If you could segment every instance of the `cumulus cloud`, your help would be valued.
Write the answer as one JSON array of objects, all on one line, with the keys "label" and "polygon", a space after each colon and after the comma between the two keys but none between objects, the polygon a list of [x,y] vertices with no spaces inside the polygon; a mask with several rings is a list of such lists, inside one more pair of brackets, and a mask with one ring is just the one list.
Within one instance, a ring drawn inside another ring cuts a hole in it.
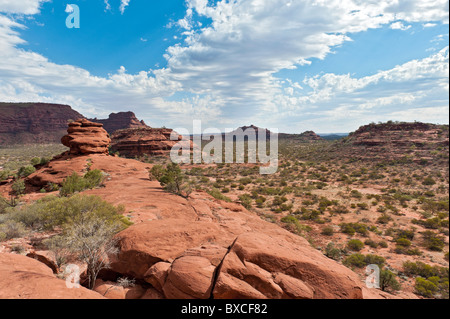
[{"label": "cumulus cloud", "polygon": [[[95,77],[86,70],[68,65],[59,65],[36,53],[16,48],[23,43],[19,31],[25,27],[8,16],[0,15],[0,100],[36,100],[69,103],[88,116],[100,115],[130,107],[151,123],[153,119],[160,118],[164,125],[179,126],[190,118],[201,118],[212,123],[229,123],[231,127],[245,124],[252,119],[261,123],[277,125],[288,122],[297,125],[293,131],[300,131],[308,125],[325,125],[326,120],[340,120],[343,126],[351,127],[350,120],[368,122],[362,118],[372,115],[384,116],[405,114],[392,112],[392,106],[399,112],[428,107],[440,110],[449,100],[443,94],[448,94],[448,47],[425,59],[412,61],[366,77],[355,78],[347,74],[323,74],[307,78],[301,83],[276,77],[279,70],[300,68],[311,63],[313,58],[324,59],[338,46],[350,41],[354,33],[387,26],[399,29],[407,29],[410,23],[448,23],[448,0],[371,1],[351,0],[243,0],[211,2],[207,0],[188,0],[185,17],[172,24],[182,29],[184,41],[168,48],[166,54],[167,66],[161,69],[130,74],[123,67],[107,77]],[[23,0],[30,6],[19,5],[17,1],[0,0],[0,12],[26,14],[38,14],[42,0]],[[131,1],[122,0],[119,8],[122,14]],[[198,16],[211,20],[210,24],[203,26],[197,20]]]},{"label": "cumulus cloud", "polygon": [[391,29],[396,30],[400,30],[404,31],[410,29],[411,27],[411,25],[409,25],[405,26],[402,22],[399,21],[392,23],[390,26]]},{"label": "cumulus cloud", "polygon": [[21,1],[15,0],[0,0],[0,12],[16,14],[21,14],[30,15],[39,13],[41,4],[50,0],[19,0]]}]

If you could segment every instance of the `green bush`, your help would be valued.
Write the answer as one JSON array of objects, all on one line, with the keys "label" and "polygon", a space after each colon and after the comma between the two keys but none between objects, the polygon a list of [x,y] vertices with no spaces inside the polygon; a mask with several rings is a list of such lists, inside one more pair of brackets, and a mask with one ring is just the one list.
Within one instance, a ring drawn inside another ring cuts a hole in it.
[{"label": "green bush", "polygon": [[364,247],[364,243],[361,241],[357,239],[351,239],[347,244],[347,248],[350,250],[355,251],[359,251],[363,249]]},{"label": "green bush", "polygon": [[116,207],[104,201],[100,197],[94,196],[88,196],[79,194],[71,197],[62,197],[48,196],[30,205],[15,208],[8,212],[8,219],[34,229],[45,229],[52,230],[56,227],[62,227],[73,222],[88,212],[93,214],[98,217],[111,222],[123,225],[124,228],[132,224],[127,218],[121,215],[123,211],[123,207]]},{"label": "green bush", "polygon": [[12,186],[13,193],[17,196],[24,194],[26,188],[25,186],[25,182],[23,179],[19,179],[14,182]]},{"label": "green bush", "polygon": [[170,163],[164,168],[155,165],[152,169],[152,173],[155,178],[159,181],[161,185],[165,190],[169,192],[186,198],[190,195],[193,190],[193,182],[189,180],[186,174],[183,173],[179,165],[175,163]]},{"label": "green bush", "polygon": [[3,240],[8,240],[10,239],[23,237],[26,232],[24,225],[22,223],[14,221],[15,220],[9,220],[4,223],[0,224],[0,233],[4,235],[0,236],[3,237]]},{"label": "green bush", "polygon": [[432,231],[426,231],[422,233],[423,237],[424,245],[428,250],[435,251],[443,251],[444,248],[446,244],[445,239],[444,237],[437,234]]},{"label": "green bush", "polygon": [[386,259],[380,256],[371,254],[365,255],[364,255],[360,253],[355,253],[345,258],[343,262],[344,265],[351,268],[354,267],[362,268],[368,265],[375,264],[379,266],[381,268],[383,267]]},{"label": "green bush", "polygon": [[435,280],[435,276],[432,280],[428,280],[421,277],[417,277],[415,283],[415,288],[416,292],[420,295],[428,298],[432,298],[438,291],[438,286]]},{"label": "green bush", "polygon": [[334,232],[334,231],[333,227],[329,226],[327,226],[323,228],[321,234],[327,236],[333,236]]},{"label": "green bush", "polygon": [[207,193],[216,199],[228,202],[231,202],[231,199],[228,197],[222,194],[220,190],[216,188],[212,188],[211,190],[207,191]]},{"label": "green bush", "polygon": [[83,191],[87,189],[92,189],[99,186],[103,183],[104,179],[104,175],[102,171],[98,170],[92,170],[88,172],[82,177],[75,172],[73,172],[72,175],[68,177],[64,180],[60,189],[60,196],[69,196],[75,193]]},{"label": "green bush", "polygon": [[18,176],[23,178],[28,176],[35,172],[37,170],[31,165],[21,167],[18,171]]},{"label": "green bush", "polygon": [[401,289],[401,285],[399,283],[396,278],[396,275],[392,272],[388,270],[384,269],[380,269],[380,289],[383,291],[388,291],[390,290],[397,291]]},{"label": "green bush", "polygon": [[365,256],[359,253],[355,253],[347,257],[343,260],[343,264],[348,267],[356,267],[361,268],[367,265],[365,261]]}]

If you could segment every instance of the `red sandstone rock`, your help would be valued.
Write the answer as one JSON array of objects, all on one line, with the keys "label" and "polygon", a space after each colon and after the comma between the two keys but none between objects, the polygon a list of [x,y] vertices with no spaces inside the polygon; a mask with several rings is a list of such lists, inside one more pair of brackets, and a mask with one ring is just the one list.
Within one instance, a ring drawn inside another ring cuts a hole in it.
[{"label": "red sandstone rock", "polygon": [[133,112],[120,112],[118,113],[111,113],[107,119],[90,119],[90,121],[103,124],[103,128],[110,134],[118,130],[127,129],[145,128],[149,128],[144,121],[139,121]]},{"label": "red sandstone rock", "polygon": [[81,119],[69,124],[68,133],[61,140],[62,144],[70,148],[70,154],[74,155],[97,154],[108,154],[108,148],[111,141],[107,132],[102,128],[102,124],[91,122],[85,119]]},{"label": "red sandstone rock", "polygon": [[55,277],[51,269],[42,263],[26,256],[12,254],[0,253],[0,299],[99,299],[104,298],[99,294],[82,287],[78,288],[67,288],[65,281]]},{"label": "red sandstone rock", "polygon": [[[119,130],[112,134],[112,143],[111,150],[114,152],[119,152],[121,156],[132,157],[137,157],[145,154],[151,156],[169,156],[172,148],[184,138],[171,129],[157,128],[148,128],[129,129]],[[188,140],[187,142],[186,147],[192,147],[192,143]],[[172,133],[174,133],[175,139],[171,140]]]}]

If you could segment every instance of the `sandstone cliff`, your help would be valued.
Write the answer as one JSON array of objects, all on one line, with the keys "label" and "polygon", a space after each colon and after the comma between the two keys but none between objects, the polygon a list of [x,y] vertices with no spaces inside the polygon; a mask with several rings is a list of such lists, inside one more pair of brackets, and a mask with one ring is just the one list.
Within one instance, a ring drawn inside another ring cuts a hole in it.
[{"label": "sandstone cliff", "polygon": [[0,103],[0,145],[22,144],[33,143],[58,143],[65,132],[69,120],[75,120],[84,117],[67,105],[38,103]]}]

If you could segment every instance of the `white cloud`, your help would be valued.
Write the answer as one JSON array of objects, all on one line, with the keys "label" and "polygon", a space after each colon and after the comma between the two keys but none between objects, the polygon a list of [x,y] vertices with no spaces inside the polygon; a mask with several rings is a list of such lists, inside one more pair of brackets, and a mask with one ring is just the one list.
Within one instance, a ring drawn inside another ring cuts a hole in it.
[{"label": "white cloud", "polygon": [[109,2],[109,0],[104,0],[105,7],[105,11],[107,11],[111,10],[111,6]]},{"label": "white cloud", "polygon": [[409,25],[405,26],[402,22],[399,21],[392,23],[390,26],[391,29],[396,30],[400,30],[404,31],[410,29],[411,27],[411,25]]},{"label": "white cloud", "polygon": [[30,15],[39,13],[39,10],[42,3],[50,1],[48,0],[0,0],[0,12],[6,13],[19,14],[23,14]]},{"label": "white cloud", "polygon": [[[325,59],[335,47],[351,40],[352,34],[384,26],[407,28],[406,24],[416,22],[426,24],[448,23],[448,1],[441,0],[375,1],[349,0],[251,0],[220,1],[214,4],[205,0],[187,0],[186,17],[170,24],[182,27],[185,41],[166,49],[167,68],[130,74],[123,67],[107,77],[95,77],[86,70],[68,65],[59,65],[36,53],[16,48],[24,43],[18,31],[25,27],[8,16],[0,15],[0,100],[28,101],[35,100],[69,103],[88,116],[99,116],[131,106],[139,116],[153,121],[158,118],[163,125],[179,126],[189,118],[200,117],[213,123],[219,122],[237,126],[236,117],[246,121],[252,119],[261,120],[268,128],[270,123],[310,123],[325,126],[326,120],[341,119],[344,126],[348,127],[358,120],[364,122],[363,117],[368,115],[389,116],[393,108],[402,112],[419,107],[439,109],[449,101],[442,95],[448,92],[448,48],[422,60],[414,60],[394,68],[361,78],[338,74],[325,74],[307,78],[300,84],[287,78],[284,83],[276,75],[280,70],[300,68],[314,58]],[[16,1],[0,0],[0,12],[27,14],[39,13],[40,0],[23,0],[21,4],[28,2],[30,6],[21,5]],[[204,27],[195,20],[197,16],[209,18],[213,23]],[[122,0],[119,10],[123,14],[130,1]],[[106,9],[110,3],[105,0]]]},{"label": "white cloud", "polygon": [[130,1],[131,0],[121,0],[121,3],[119,9],[121,12],[121,14],[124,14],[126,7],[129,5]]}]

